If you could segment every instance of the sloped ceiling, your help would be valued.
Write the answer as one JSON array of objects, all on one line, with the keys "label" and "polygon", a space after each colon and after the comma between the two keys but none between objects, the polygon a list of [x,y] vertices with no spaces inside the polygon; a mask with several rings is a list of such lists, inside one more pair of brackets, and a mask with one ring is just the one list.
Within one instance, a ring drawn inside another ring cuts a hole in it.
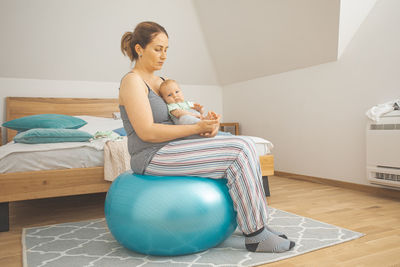
[{"label": "sloped ceiling", "polygon": [[[365,1],[361,0],[244,0],[194,0],[194,5],[212,58],[215,66],[220,84],[224,85],[320,64],[337,60],[340,31],[340,18],[341,8],[346,8],[346,21],[341,24],[343,32],[347,35],[342,39],[341,54],[376,0]],[[355,12],[358,16],[352,16]]]}]

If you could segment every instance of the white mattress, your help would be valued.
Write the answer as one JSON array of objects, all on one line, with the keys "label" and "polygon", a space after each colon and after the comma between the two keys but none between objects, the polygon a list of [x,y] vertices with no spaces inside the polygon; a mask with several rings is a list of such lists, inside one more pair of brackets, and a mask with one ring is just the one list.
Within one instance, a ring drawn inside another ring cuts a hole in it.
[{"label": "white mattress", "polygon": [[[90,142],[77,142],[63,143],[41,144],[24,144],[11,142],[3,146],[0,146],[0,173],[22,172],[44,170],[93,167],[103,166],[104,162],[103,147],[107,139],[101,139]],[[122,121],[105,118],[96,118],[92,120],[89,116],[79,116],[89,123],[79,130],[85,130],[93,134],[98,130],[104,131],[116,129],[122,126]],[[256,149],[259,156],[269,154],[273,146],[271,142],[262,138],[248,136],[256,145]],[[108,123],[109,126],[104,126]]]},{"label": "white mattress", "polygon": [[75,168],[81,168],[103,166],[104,160],[103,152],[89,147],[77,147],[75,148],[71,148],[54,150],[13,153],[0,160],[0,173],[23,172],[31,171],[48,170]]},{"label": "white mattress", "polygon": [[255,143],[256,147],[257,154],[260,156],[270,154],[273,147],[273,144],[269,141],[265,139],[259,137],[247,136],[245,136],[249,138]]},{"label": "white mattress", "polygon": [[76,168],[103,166],[104,159],[103,154],[103,150],[105,139],[101,139],[90,142],[76,142],[60,143],[38,144],[26,144],[10,142],[5,145],[0,147],[0,173],[32,171],[57,169]]}]

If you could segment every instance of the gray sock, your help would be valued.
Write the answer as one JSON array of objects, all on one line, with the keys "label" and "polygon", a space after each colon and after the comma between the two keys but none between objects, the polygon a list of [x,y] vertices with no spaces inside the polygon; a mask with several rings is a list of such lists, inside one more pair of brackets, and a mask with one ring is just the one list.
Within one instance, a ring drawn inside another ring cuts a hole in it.
[{"label": "gray sock", "polygon": [[254,252],[273,252],[278,253],[287,251],[291,249],[295,246],[295,242],[282,238],[275,234],[263,228],[250,235],[246,235],[245,240],[245,245],[248,250]]},{"label": "gray sock", "polygon": [[265,226],[266,229],[276,235],[277,235],[282,238],[287,239],[288,239],[286,235],[269,227],[267,226]]}]

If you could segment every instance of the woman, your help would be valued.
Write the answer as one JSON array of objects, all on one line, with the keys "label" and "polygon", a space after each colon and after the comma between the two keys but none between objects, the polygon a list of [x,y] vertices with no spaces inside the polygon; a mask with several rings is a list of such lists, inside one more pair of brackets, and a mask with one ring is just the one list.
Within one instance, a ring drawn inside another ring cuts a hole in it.
[{"label": "woman", "polygon": [[167,57],[168,41],[168,34],[163,27],[153,22],[142,22],[136,26],[135,30],[124,34],[121,41],[121,49],[124,55],[129,56],[130,60],[135,63],[134,68],[122,78],[119,95],[120,111],[128,137],[128,147],[131,157],[131,165],[133,172],[141,174],[163,176],[197,176],[217,179],[226,178],[229,190],[237,215],[238,226],[245,235],[245,244],[247,249],[254,252],[281,252],[288,251],[294,246],[294,242],[287,240],[286,236],[267,227],[267,207],[263,192],[259,162],[253,143],[245,138],[235,136],[220,138],[212,138],[217,134],[219,127],[219,118],[212,120],[202,120],[192,125],[174,125],[168,115],[168,109],[159,92],[160,85],[164,79],[155,75],[154,72],[161,69]]}]

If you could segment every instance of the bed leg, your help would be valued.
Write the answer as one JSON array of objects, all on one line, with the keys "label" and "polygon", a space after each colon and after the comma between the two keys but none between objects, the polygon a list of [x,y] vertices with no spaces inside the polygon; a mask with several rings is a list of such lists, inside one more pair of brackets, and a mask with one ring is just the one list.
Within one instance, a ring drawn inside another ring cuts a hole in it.
[{"label": "bed leg", "polygon": [[265,193],[265,196],[269,197],[270,195],[269,185],[268,176],[264,176],[262,177],[263,179],[263,185]]},{"label": "bed leg", "polygon": [[0,232],[4,232],[9,231],[9,202],[2,202],[4,203],[0,203]]}]

